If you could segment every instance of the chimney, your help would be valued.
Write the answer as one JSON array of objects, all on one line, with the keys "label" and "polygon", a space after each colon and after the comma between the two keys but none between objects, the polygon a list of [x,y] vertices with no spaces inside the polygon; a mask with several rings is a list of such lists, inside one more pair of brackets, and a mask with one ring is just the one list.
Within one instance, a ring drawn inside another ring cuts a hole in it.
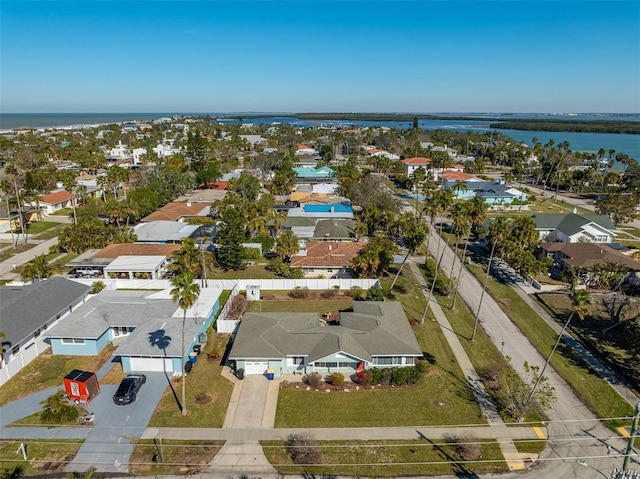
[{"label": "chimney", "polygon": [[575,206],[574,209],[573,208],[572,212],[574,215],[577,214],[577,209]]},{"label": "chimney", "polygon": [[187,200],[186,205],[189,209],[190,208],[192,204],[189,200],[188,202]]}]

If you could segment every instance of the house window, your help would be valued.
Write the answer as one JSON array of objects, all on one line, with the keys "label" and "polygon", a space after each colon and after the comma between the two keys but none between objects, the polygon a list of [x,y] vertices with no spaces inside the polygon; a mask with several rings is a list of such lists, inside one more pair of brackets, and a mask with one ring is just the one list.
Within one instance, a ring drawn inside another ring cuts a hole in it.
[{"label": "house window", "polygon": [[[393,357],[375,357],[373,363],[377,365],[402,365],[403,363],[403,357],[399,356]],[[408,359],[404,364],[412,364],[412,359]]]},{"label": "house window", "polygon": [[61,338],[61,343],[67,345],[82,345],[86,344],[84,339],[70,338]]},{"label": "house window", "polygon": [[337,368],[337,362],[317,362],[319,363],[315,363],[315,366],[319,368]]},{"label": "house window", "polygon": [[129,334],[129,331],[127,327],[114,327],[113,329],[114,337],[118,337],[125,336]]},{"label": "house window", "polygon": [[299,365],[304,365],[305,363],[305,357],[303,356],[295,356],[293,357],[289,357],[287,358],[289,367],[290,366]]}]

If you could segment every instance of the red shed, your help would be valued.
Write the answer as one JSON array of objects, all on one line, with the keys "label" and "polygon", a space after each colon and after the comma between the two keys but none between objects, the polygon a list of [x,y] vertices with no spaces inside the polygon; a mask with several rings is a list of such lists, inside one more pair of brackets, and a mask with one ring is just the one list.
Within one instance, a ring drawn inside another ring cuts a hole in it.
[{"label": "red shed", "polygon": [[86,404],[99,393],[100,387],[95,373],[75,369],[63,378],[65,390],[69,398],[77,404]]}]

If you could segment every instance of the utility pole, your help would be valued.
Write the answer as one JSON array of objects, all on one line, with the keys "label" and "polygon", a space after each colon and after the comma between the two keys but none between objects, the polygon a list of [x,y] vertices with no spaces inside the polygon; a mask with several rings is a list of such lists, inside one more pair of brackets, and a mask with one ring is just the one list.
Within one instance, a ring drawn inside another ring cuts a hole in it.
[{"label": "utility pole", "polygon": [[638,434],[638,428],[640,417],[640,400],[636,405],[631,429],[631,433],[629,439],[623,463],[622,471],[628,472],[631,455],[633,451],[634,442]]}]

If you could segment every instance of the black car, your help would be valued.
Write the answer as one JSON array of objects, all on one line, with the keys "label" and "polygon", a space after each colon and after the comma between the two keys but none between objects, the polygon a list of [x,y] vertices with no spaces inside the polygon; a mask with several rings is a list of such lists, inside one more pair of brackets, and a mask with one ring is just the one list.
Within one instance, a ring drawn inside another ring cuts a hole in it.
[{"label": "black car", "polygon": [[113,397],[114,403],[117,405],[124,405],[132,403],[136,400],[137,394],[142,386],[146,381],[146,376],[143,374],[128,374],[121,382],[116,392]]}]

